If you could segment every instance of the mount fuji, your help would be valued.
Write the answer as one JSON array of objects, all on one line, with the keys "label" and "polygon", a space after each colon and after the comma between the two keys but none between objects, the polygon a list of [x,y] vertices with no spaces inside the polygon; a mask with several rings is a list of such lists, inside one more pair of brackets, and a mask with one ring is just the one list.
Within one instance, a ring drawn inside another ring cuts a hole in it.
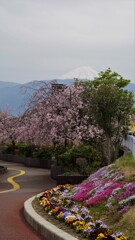
[{"label": "mount fuji", "polygon": [[63,75],[58,78],[60,80],[72,79],[85,80],[94,80],[95,77],[98,77],[98,72],[93,69],[89,66],[82,66],[84,67],[80,67],[73,70]]}]

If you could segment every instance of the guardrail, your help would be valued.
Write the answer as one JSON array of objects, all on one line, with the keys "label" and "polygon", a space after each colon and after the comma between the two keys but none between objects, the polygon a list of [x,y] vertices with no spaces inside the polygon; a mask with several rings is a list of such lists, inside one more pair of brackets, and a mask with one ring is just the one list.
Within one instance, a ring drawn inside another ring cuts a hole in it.
[{"label": "guardrail", "polygon": [[123,141],[122,145],[127,147],[127,148],[131,150],[133,156],[135,157],[135,136],[131,135],[127,135],[123,140]]},{"label": "guardrail", "polygon": [[32,167],[43,168],[50,169],[51,167],[52,161],[47,159],[44,159],[30,158],[22,156],[15,155],[11,154],[4,154],[0,153],[0,159],[4,161],[12,162],[17,163],[22,163],[26,166]]}]

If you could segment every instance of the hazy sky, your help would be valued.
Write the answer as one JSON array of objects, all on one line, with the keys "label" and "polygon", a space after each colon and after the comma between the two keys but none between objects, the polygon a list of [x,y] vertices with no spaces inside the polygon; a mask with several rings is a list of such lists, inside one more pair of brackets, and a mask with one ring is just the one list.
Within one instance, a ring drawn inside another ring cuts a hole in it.
[{"label": "hazy sky", "polygon": [[135,42],[134,25],[134,0],[48,0],[0,0],[0,81],[11,81],[23,83],[33,80],[53,79],[58,77],[75,68],[82,66],[90,66],[99,72],[104,70],[109,67],[120,74],[125,78],[132,80],[135,84],[135,65],[134,46]]}]

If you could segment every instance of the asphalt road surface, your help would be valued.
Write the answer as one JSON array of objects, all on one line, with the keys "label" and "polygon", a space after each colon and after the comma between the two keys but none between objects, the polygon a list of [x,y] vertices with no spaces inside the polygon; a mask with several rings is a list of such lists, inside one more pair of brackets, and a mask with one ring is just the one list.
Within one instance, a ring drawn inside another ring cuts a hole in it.
[{"label": "asphalt road surface", "polygon": [[50,174],[50,170],[38,168],[32,168],[26,167],[22,164],[5,162],[0,160],[0,166],[5,166],[8,170],[6,174],[0,175],[0,240],[39,240],[44,239],[32,229],[25,220],[23,214],[23,205],[26,200],[35,195],[53,187],[56,185],[55,181],[51,179]]}]

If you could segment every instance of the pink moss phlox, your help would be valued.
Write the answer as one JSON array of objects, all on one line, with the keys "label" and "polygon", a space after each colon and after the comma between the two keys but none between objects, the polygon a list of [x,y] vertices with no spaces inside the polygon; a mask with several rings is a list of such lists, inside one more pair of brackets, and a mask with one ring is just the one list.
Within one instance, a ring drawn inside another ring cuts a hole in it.
[{"label": "pink moss phlox", "polygon": [[115,188],[122,186],[122,184],[114,183],[115,184],[111,183],[113,184],[108,187],[102,190],[97,192],[94,196],[84,202],[89,206],[92,205],[100,204],[104,199],[110,195]]},{"label": "pink moss phlox", "polygon": [[75,192],[73,189],[73,194],[71,198],[75,201],[81,201],[86,204],[89,205],[93,205],[101,203],[105,198],[109,197],[114,190],[118,188],[123,188],[124,184],[119,182],[123,177],[123,173],[120,172],[119,169],[113,169],[112,166],[114,165],[109,165],[111,166],[106,166],[99,169],[99,170],[88,177],[88,179],[83,182],[75,187]]},{"label": "pink moss phlox", "polygon": [[123,188],[123,192],[117,195],[116,195],[115,199],[120,200],[124,199],[126,196],[126,198],[132,195],[133,194],[135,194],[135,183],[131,184],[133,183],[127,185],[127,183]]}]

